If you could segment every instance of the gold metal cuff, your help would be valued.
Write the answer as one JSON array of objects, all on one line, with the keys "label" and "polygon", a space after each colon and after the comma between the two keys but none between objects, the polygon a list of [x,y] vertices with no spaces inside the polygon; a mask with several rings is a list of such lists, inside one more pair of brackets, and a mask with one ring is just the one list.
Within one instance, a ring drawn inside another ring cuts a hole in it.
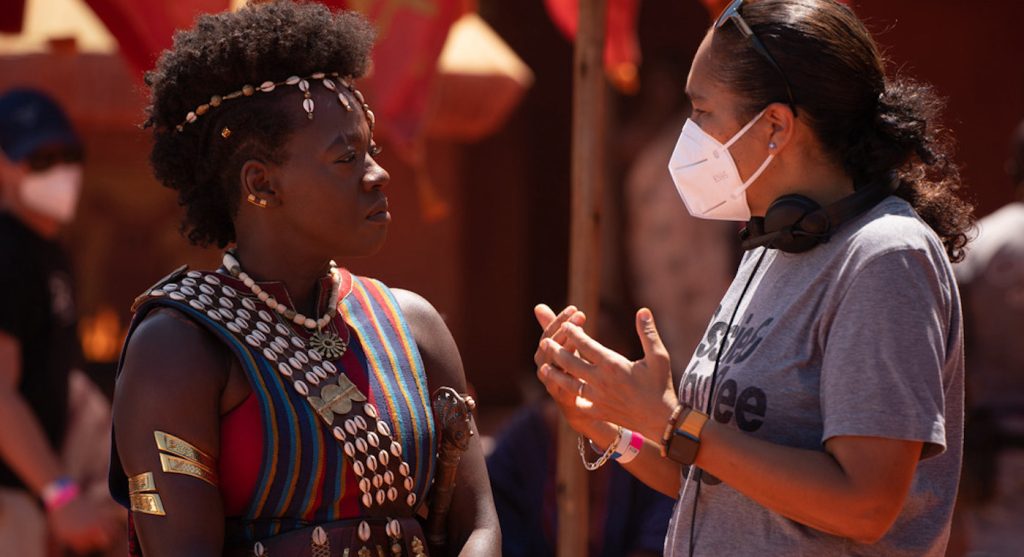
[{"label": "gold metal cuff", "polygon": [[129,493],[133,494],[145,492],[153,492],[157,491],[153,474],[152,472],[145,472],[132,477],[128,479]]},{"label": "gold metal cuff", "polygon": [[181,474],[197,478],[215,487],[218,487],[218,478],[216,473],[210,469],[191,461],[166,454],[160,454],[162,470],[167,473]]},{"label": "gold metal cuff", "polygon": [[134,493],[129,495],[130,499],[131,511],[158,516],[165,516],[166,514],[159,495],[155,493]]},{"label": "gold metal cuff", "polygon": [[161,431],[154,431],[157,446],[159,450],[182,458],[197,464],[210,470],[216,469],[216,464],[213,458],[193,445],[180,438]]}]

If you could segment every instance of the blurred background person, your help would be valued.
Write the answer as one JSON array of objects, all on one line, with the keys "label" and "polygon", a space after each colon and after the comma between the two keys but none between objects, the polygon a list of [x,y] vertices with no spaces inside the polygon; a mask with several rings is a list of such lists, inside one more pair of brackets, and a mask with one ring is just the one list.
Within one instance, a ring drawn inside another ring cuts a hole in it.
[{"label": "blurred background person", "polygon": [[967,375],[967,418],[965,466],[961,497],[963,547],[969,555],[1017,555],[1024,541],[1024,449],[1024,348],[1020,341],[1024,326],[1024,134],[1023,120],[1013,134],[1006,166],[1013,188],[1015,200],[979,221],[977,238],[970,244],[966,258],[956,269],[965,308]]},{"label": "blurred background person", "polygon": [[60,543],[80,552],[107,548],[118,527],[118,512],[109,501],[85,496],[59,455],[68,428],[69,376],[80,360],[71,270],[66,255],[55,238],[74,217],[81,185],[83,147],[62,110],[44,94],[28,89],[16,89],[0,95],[0,290],[3,298],[0,307],[0,544],[5,554],[27,556],[45,555],[48,530]]},{"label": "blurred background person", "polygon": [[[557,539],[556,466],[557,407],[548,400],[539,400],[524,407],[511,418],[496,438],[494,449],[487,459],[488,470],[502,532],[502,554],[506,557],[554,557]],[[589,555],[596,557],[652,557],[661,555],[669,519],[674,501],[648,487],[631,475],[617,463],[612,463],[588,476],[589,498]]]}]

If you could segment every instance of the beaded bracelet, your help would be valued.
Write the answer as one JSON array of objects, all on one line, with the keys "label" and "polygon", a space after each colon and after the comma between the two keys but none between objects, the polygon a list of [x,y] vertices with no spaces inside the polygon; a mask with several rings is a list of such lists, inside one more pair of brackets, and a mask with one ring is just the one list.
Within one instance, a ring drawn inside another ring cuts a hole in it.
[{"label": "beaded bracelet", "polygon": [[585,444],[583,438],[578,436],[578,450],[585,468],[589,471],[594,471],[604,465],[607,461],[611,459],[613,454],[623,435],[623,427],[617,426],[617,430],[616,437],[600,457],[592,463],[588,462],[586,457]]}]

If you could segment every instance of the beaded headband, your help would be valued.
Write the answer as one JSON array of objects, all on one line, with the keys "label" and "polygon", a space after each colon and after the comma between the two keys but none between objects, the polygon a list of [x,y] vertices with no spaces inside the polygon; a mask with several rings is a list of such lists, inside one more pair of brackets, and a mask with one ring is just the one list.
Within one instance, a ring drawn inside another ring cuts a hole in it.
[{"label": "beaded headband", "polygon": [[[297,86],[304,94],[302,105],[308,119],[312,120],[315,106],[314,101],[311,97],[309,80],[320,80],[324,87],[337,95],[339,103],[349,112],[353,111],[352,104],[338,84],[348,91],[361,106],[372,133],[375,123],[375,117],[365,100],[361,92],[354,87],[351,76],[342,77],[336,72],[328,74],[324,72],[317,72],[305,77],[292,76],[280,82],[266,81],[257,87],[249,84],[243,85],[241,89],[224,95],[213,95],[208,102],[200,105],[188,113],[183,121],[174,128],[179,132],[183,132],[186,125],[196,122],[199,117],[205,114],[212,108],[218,107],[225,101],[254,96],[257,92],[269,93],[281,86]],[[221,136],[226,139],[231,135],[231,131],[225,127],[221,132]]]}]

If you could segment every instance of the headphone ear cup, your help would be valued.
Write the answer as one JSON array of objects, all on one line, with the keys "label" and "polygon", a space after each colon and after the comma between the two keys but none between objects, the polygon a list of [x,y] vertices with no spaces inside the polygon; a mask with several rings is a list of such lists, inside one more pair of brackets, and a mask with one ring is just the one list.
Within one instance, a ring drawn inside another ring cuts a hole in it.
[{"label": "headphone ear cup", "polygon": [[765,232],[777,231],[794,225],[799,222],[807,215],[821,209],[820,205],[810,198],[796,194],[791,194],[780,197],[771,204],[767,210],[764,219],[764,228]]},{"label": "headphone ear cup", "polygon": [[[764,219],[764,233],[780,232],[778,236],[772,243],[772,247],[788,253],[800,253],[809,250],[819,244],[822,239],[817,235],[821,232],[813,229],[820,228],[819,224],[814,217],[820,213],[821,207],[818,203],[808,197],[796,194],[791,194],[780,197],[772,203],[766,212]],[[804,225],[811,225],[812,230],[806,230]],[[808,217],[812,217],[806,223],[801,221]],[[798,234],[805,231],[811,234]]]}]

